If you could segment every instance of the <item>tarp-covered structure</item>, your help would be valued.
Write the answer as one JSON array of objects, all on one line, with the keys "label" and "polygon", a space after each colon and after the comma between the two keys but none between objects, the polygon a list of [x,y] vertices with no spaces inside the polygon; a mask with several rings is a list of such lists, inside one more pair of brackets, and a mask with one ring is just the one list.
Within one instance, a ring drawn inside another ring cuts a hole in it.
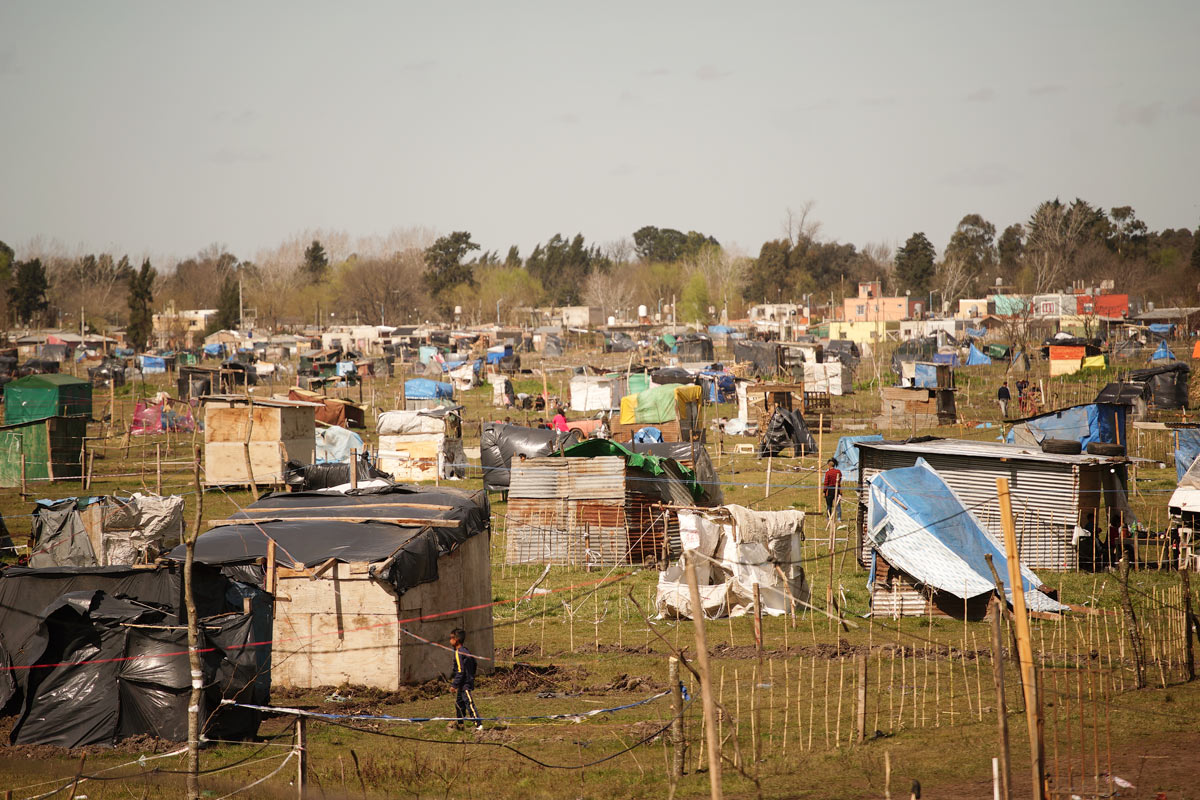
[{"label": "tarp-covered structure", "polygon": [[[679,518],[681,544],[688,557],[695,559],[702,614],[706,618],[741,616],[752,611],[756,584],[764,615],[783,615],[796,606],[808,602],[810,594],[800,556],[804,534],[804,512],[795,510],[757,511],[734,504],[701,511],[680,511]],[[675,563],[659,575],[655,605],[658,615],[664,618],[691,619],[696,617],[682,563]]]},{"label": "tarp-covered structure", "polygon": [[1177,359],[1174,354],[1168,346],[1164,339],[1150,357],[1150,362],[1159,361],[1173,361]]},{"label": "tarp-covered structure", "polygon": [[[146,735],[174,741],[186,741],[191,682],[181,568],[174,564],[159,568],[103,567],[7,568],[0,578],[0,709],[17,717],[9,738],[13,744],[43,744],[68,748],[113,744],[130,736]],[[211,739],[242,739],[256,735],[259,713],[220,704],[224,698],[254,705],[269,703],[271,638],[270,605],[262,591],[222,575],[218,570],[199,565],[194,570],[194,591],[202,652],[201,734]],[[249,600],[250,613],[243,613],[244,600]]]},{"label": "tarp-covered structure", "polygon": [[880,434],[869,434],[871,435],[843,436],[839,438],[833,457],[837,463],[837,467],[842,473],[842,480],[844,485],[857,484],[859,479],[859,456],[860,452],[857,446],[860,442],[882,441],[884,437]]},{"label": "tarp-covered structure", "polygon": [[[951,616],[966,616],[974,618],[983,617],[988,599],[997,589],[984,555],[990,555],[996,571],[1007,579],[1007,562],[1004,546],[993,537],[924,459],[918,459],[914,466],[886,470],[873,475],[868,484],[866,532],[874,548],[869,581],[873,613],[883,616],[923,615],[932,607]],[[1036,612],[1059,612],[1066,608],[1041,591],[1043,584],[1031,570],[1021,565],[1020,569],[1027,607]],[[1012,589],[1006,585],[1005,593],[1011,603]]]},{"label": "tarp-covered structure", "polygon": [[380,415],[378,421],[378,467],[398,481],[430,480],[464,476],[467,462],[462,442],[461,406],[443,407],[418,411],[406,410],[389,411]]},{"label": "tarp-covered structure", "polygon": [[974,343],[970,344],[966,362],[966,366],[990,365],[992,361],[990,356],[982,352],[976,347]]},{"label": "tarp-covered structure", "polygon": [[749,363],[753,374],[765,378],[774,378],[780,370],[780,348],[778,343],[747,340],[734,340],[732,343],[734,359],[736,363]]},{"label": "tarp-covered structure", "polygon": [[451,383],[439,382],[424,378],[413,378],[405,381],[405,397],[412,399],[441,400],[451,400],[454,396],[454,388]]},{"label": "tarp-covered structure", "polygon": [[703,387],[692,384],[668,384],[654,387],[621,398],[619,421],[612,426],[613,437],[619,439],[632,439],[637,430],[649,426],[660,428],[666,441],[689,441],[702,432],[700,407],[703,401]]},{"label": "tarp-covered structure", "polygon": [[817,444],[800,412],[777,404],[773,409],[772,414],[766,426],[761,432],[759,444],[758,457],[763,458],[782,455],[789,447],[794,449],[794,455],[798,456],[817,452]]},{"label": "tarp-covered structure", "polygon": [[92,386],[89,381],[65,374],[31,374],[4,384],[4,424],[10,425],[39,420],[55,416],[90,416],[92,412]]},{"label": "tarp-covered structure", "polygon": [[931,362],[938,353],[938,340],[936,336],[913,338],[900,344],[893,352],[891,360],[891,371],[898,376],[903,374],[901,363],[920,361]]},{"label": "tarp-covered structure", "polygon": [[513,458],[522,455],[528,458],[548,455],[567,446],[576,439],[576,435],[569,433],[558,433],[548,429],[532,428],[489,421],[482,426],[480,445],[484,487],[489,490],[506,490],[509,485],[511,463]]},{"label": "tarp-covered structure", "polygon": [[609,411],[619,408],[621,397],[625,395],[627,382],[623,374],[612,373],[602,376],[581,374],[572,376],[569,382],[570,400],[570,410],[578,412],[598,411]]},{"label": "tarp-covered structure", "polygon": [[39,501],[35,504],[31,529],[33,544],[29,565],[36,568],[112,566],[148,562],[180,542],[183,531],[183,497],[163,496],[139,492],[127,497],[102,496]]},{"label": "tarp-covered structure", "polygon": [[1188,386],[1190,375],[1190,368],[1186,363],[1174,362],[1162,365],[1134,371],[1129,375],[1129,380],[1148,384],[1150,397],[1149,402],[1151,408],[1169,410],[1187,408],[1189,403]]},{"label": "tarp-covered structure", "polygon": [[322,404],[315,411],[315,422],[322,424],[338,426],[345,428],[365,428],[365,408],[349,400],[326,396],[319,393],[295,387],[288,390],[288,399]]},{"label": "tarp-covered structure", "polygon": [[1015,422],[1008,434],[1007,441],[1016,445],[1038,446],[1046,439],[1078,441],[1083,449],[1093,442],[1126,445],[1126,422],[1128,407],[1124,405],[1105,403],[1090,403],[1047,412]]},{"label": "tarp-covered structure", "polygon": [[700,333],[686,333],[677,337],[671,351],[679,356],[681,360],[687,362],[712,361],[714,357],[714,349],[712,340],[708,335]]},{"label": "tarp-covered structure", "polygon": [[664,458],[672,459],[689,468],[694,472],[694,479],[704,490],[705,498],[701,505],[718,505],[724,502],[720,479],[707,449],[699,443],[691,442],[663,442],[661,443],[627,443],[622,446],[635,453],[652,455]]}]

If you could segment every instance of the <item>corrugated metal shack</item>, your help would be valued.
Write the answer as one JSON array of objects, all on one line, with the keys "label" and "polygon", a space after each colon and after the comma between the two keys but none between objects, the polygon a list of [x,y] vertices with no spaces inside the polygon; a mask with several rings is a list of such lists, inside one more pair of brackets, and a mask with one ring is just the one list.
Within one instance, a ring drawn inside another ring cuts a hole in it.
[{"label": "corrugated metal shack", "polygon": [[912,466],[923,457],[991,533],[1002,538],[1002,524],[996,500],[996,477],[1009,479],[1021,562],[1034,569],[1074,570],[1080,567],[1078,548],[1072,543],[1077,524],[1092,531],[1099,524],[1106,527],[1104,510],[1132,523],[1134,517],[1126,499],[1128,458],[1044,453],[1037,448],[991,442],[950,439],[930,439],[922,441],[894,442],[859,442],[860,462],[859,507],[857,539],[860,564],[866,564],[868,553],[865,534],[867,482],[880,471]]},{"label": "corrugated metal shack", "polygon": [[681,552],[676,507],[712,503],[700,483],[675,460],[631,452],[613,442],[591,440],[566,450],[565,457],[553,456],[513,460],[506,517],[506,563],[530,563],[608,565],[667,561]]}]

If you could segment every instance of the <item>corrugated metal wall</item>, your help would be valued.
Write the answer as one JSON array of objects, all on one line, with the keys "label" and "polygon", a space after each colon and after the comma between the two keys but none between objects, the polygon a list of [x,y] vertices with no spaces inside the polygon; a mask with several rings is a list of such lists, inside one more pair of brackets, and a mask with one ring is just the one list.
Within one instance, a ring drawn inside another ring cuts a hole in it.
[{"label": "corrugated metal wall", "polygon": [[[860,476],[864,486],[872,476],[883,470],[912,466],[921,456],[933,467],[989,532],[1002,542],[1003,530],[997,503],[996,479],[1003,476],[1009,480],[1013,511],[1017,529],[1018,549],[1022,562],[1034,569],[1068,570],[1078,568],[1078,556],[1070,541],[1078,519],[1079,486],[1078,465],[1047,462],[1005,460],[975,456],[864,448],[861,452]],[[860,563],[866,563],[867,545],[860,513],[859,527]]]}]

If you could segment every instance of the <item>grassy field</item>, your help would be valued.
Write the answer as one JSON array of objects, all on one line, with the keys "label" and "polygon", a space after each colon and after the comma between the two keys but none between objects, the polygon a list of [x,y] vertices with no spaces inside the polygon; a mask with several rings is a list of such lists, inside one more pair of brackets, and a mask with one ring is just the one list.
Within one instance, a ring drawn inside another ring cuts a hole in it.
[{"label": "grassy field", "polygon": [[[677,782],[670,777],[672,749],[663,731],[673,716],[668,697],[611,713],[587,714],[648,699],[666,690],[669,654],[695,654],[693,623],[648,618],[658,574],[653,569],[623,567],[596,571],[556,567],[542,585],[552,592],[513,604],[542,569],[505,566],[504,503],[494,494],[492,540],[497,668],[479,681],[476,695],[483,716],[509,718],[489,723],[482,734],[447,731],[444,724],[340,720],[308,723],[310,794],[319,797],[701,797],[708,793],[698,687],[687,672],[685,775]],[[818,610],[764,620],[760,652],[750,617],[706,621],[728,797],[859,797],[906,796],[915,778],[927,797],[991,797],[991,758],[998,754],[991,631],[987,623],[935,618],[886,620],[867,617],[867,577],[852,555],[853,505],[849,499],[831,550],[822,525],[811,527],[803,555],[814,604],[823,608],[828,586],[839,601],[841,620]],[[1044,665],[1046,765],[1058,789],[1085,797],[1108,792],[1108,770],[1137,786],[1123,796],[1193,796],[1200,691],[1185,679],[1179,579],[1173,572],[1137,571],[1131,576],[1131,595],[1149,660],[1146,689],[1134,690],[1135,672],[1116,574],[1039,573],[1065,602],[1099,611],[1032,622],[1037,659]],[[171,752],[178,744],[135,740],[114,749],[90,748],[84,754],[37,746],[0,749],[0,788],[14,788],[14,797],[33,797],[61,786],[79,771],[92,777],[73,793],[95,799],[181,795],[181,756],[137,763],[139,756]],[[858,394],[833,399],[834,432],[824,437],[818,457],[774,459],[768,494],[766,464],[750,455],[729,456],[743,437],[708,443],[728,501],[758,508],[817,510],[819,461],[852,426],[872,426],[879,405],[873,364],[864,361]],[[197,497],[191,487],[192,436],[122,437],[136,396],[154,394],[166,381],[152,381],[119,390],[114,425],[92,424],[95,472],[91,495],[156,488],[156,445],[163,461],[162,491],[184,494],[189,522]],[[242,796],[294,797],[293,722],[284,716],[266,720],[258,743],[213,743],[202,754],[205,796],[218,797],[273,773]],[[274,694],[273,704],[334,713],[417,717],[452,714],[453,692],[445,682],[437,682],[392,694],[351,686]],[[991,440],[1000,435],[994,393],[1002,374],[998,366],[958,371],[960,425],[919,432]],[[1004,658],[1015,795],[1029,790],[1028,746],[1016,668]],[[15,540],[28,534],[32,500],[81,494],[77,482],[0,491],[0,510]],[[1140,469],[1135,505],[1141,518],[1162,527],[1175,472],[1169,464]],[[478,421],[522,414],[491,409],[487,386],[463,395],[466,446],[477,445]],[[1052,383],[1040,375],[1049,395],[1065,403],[1090,400],[1105,376]],[[204,518],[224,517],[253,500],[245,489],[205,492]],[[364,399],[385,410],[394,406],[400,377],[364,386]],[[860,661],[865,661],[866,742],[856,742]],[[550,393],[565,395],[566,372],[551,372]],[[1150,439],[1131,442],[1134,455],[1163,445]],[[541,378],[527,378],[517,390],[541,392]],[[107,415],[107,394],[97,393],[96,417]],[[705,409],[708,416],[736,414],[730,405]],[[478,472],[454,486],[479,489]],[[556,714],[581,715],[571,720],[522,719]],[[913,431],[882,431],[900,438]]]}]

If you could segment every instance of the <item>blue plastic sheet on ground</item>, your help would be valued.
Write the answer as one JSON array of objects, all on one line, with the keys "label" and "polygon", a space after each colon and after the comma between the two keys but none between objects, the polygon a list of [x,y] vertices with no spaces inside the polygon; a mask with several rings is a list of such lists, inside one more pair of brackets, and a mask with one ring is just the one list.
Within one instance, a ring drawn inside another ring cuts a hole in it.
[{"label": "blue plastic sheet on ground", "polygon": [[989,365],[992,363],[991,358],[977,349],[974,344],[970,344],[966,366]]},{"label": "blue plastic sheet on ground", "polygon": [[1175,451],[1175,463],[1177,475],[1177,482],[1181,480],[1186,472],[1200,454],[1200,429],[1179,429],[1175,431],[1177,439]]},{"label": "blue plastic sheet on ground", "polygon": [[449,383],[444,383],[423,378],[415,378],[405,381],[405,398],[420,399],[453,399],[453,385]]},{"label": "blue plastic sheet on ground", "polygon": [[872,435],[848,436],[840,437],[833,456],[843,476],[843,484],[856,484],[859,480],[859,461],[860,451],[856,445],[861,442],[882,441],[884,437],[880,434],[870,434]]}]

